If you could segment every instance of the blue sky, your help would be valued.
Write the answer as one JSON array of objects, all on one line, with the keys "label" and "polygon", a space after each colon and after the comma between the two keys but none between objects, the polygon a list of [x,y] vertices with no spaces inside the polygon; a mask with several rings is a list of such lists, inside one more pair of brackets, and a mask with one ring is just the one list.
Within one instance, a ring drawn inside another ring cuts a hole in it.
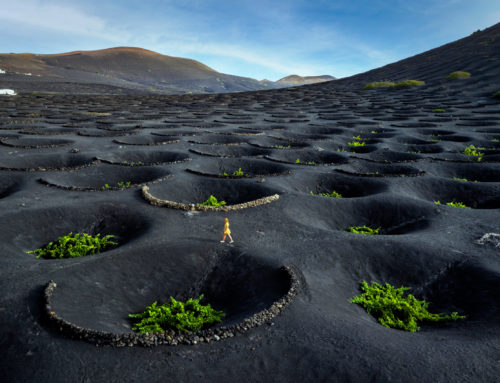
[{"label": "blue sky", "polygon": [[135,0],[0,0],[0,23],[2,30],[0,37],[0,52],[60,53],[75,50],[90,50],[121,46],[137,46],[168,55],[195,59],[221,72],[260,79],[276,80],[289,74],[310,75],[329,74],[338,77],[344,77],[370,70],[467,36],[478,29],[484,29],[500,21],[500,0],[268,0]]}]

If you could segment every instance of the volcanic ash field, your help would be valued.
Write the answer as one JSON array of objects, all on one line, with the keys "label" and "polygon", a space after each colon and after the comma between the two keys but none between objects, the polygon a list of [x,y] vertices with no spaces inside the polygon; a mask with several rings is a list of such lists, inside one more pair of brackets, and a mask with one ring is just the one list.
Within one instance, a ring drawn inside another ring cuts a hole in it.
[{"label": "volcanic ash field", "polygon": [[[417,382],[498,381],[500,370],[500,102],[476,84],[491,83],[494,70],[473,72],[470,79],[448,81],[442,73],[465,69],[436,65],[423,86],[397,89],[363,90],[364,82],[336,82],[274,91],[215,95],[151,96],[18,95],[0,97],[0,192],[2,296],[0,306],[2,377],[8,382],[127,381],[336,381]],[[349,301],[358,294],[362,280],[411,287],[410,293],[431,303],[430,312],[466,315],[463,320],[427,325],[415,333],[384,327],[360,306]],[[201,295],[214,307],[227,313],[222,322],[202,332],[183,336],[140,335],[133,332],[128,314],[139,312],[152,303]],[[69,233],[114,234],[119,245],[95,255],[71,259],[38,259],[28,252]],[[227,202],[225,211],[196,208],[211,195]],[[225,217],[229,217],[234,244],[220,244]],[[380,230],[378,235],[364,235],[345,231],[358,225]],[[317,195],[337,191],[342,199]],[[468,209],[448,205],[462,203]],[[477,152],[464,152],[473,145]]]}]

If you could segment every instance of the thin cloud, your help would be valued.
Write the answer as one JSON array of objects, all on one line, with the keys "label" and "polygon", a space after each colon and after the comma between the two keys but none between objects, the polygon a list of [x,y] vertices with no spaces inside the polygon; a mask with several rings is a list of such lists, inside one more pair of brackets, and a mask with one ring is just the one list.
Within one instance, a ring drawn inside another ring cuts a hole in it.
[{"label": "thin cloud", "polygon": [[[45,2],[29,0],[24,0],[9,4],[8,12],[0,12],[0,20],[35,30],[44,29],[57,32],[69,33],[77,35],[101,38],[110,41],[114,41],[123,40],[124,36],[130,35],[124,31],[113,31],[105,20],[97,16],[88,14],[76,7],[62,4],[46,4]],[[117,35],[122,36],[117,40]]]}]

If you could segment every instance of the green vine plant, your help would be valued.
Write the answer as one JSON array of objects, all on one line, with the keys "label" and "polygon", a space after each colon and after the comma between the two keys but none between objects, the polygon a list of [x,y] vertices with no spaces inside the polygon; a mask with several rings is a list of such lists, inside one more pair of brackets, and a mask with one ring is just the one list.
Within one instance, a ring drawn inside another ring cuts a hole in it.
[{"label": "green vine plant", "polygon": [[420,86],[425,84],[425,82],[424,81],[416,80],[406,80],[404,81],[397,82],[385,81],[381,81],[369,83],[365,85],[363,89],[367,90],[371,89],[384,88],[398,88],[405,87]]},{"label": "green vine plant", "polygon": [[468,182],[468,179],[466,178],[453,177],[453,180],[458,181],[464,182]]},{"label": "green vine plant", "polygon": [[480,152],[480,150],[484,150],[484,148],[476,147],[473,145],[471,145],[467,147],[464,149],[463,155],[464,154],[468,156],[472,156],[477,157],[477,161],[479,162],[481,161],[484,154],[483,152]]},{"label": "green vine plant", "polygon": [[164,332],[170,330],[183,333],[195,332],[200,330],[213,324],[221,322],[225,314],[223,311],[218,311],[212,308],[210,304],[202,305],[198,302],[203,299],[203,293],[198,299],[190,298],[185,302],[179,301],[170,296],[170,303],[168,303],[158,306],[156,302],[146,308],[144,312],[135,314],[129,314],[129,317],[138,321],[133,325],[132,329],[140,333],[147,333]]},{"label": "green vine plant", "polygon": [[142,161],[135,162],[123,161],[123,164],[129,166],[140,166],[144,165]]},{"label": "green vine plant", "polygon": [[[121,189],[129,188],[132,184],[131,181],[123,181],[117,183],[117,187]],[[101,190],[111,190],[113,187],[106,183],[106,184],[101,187]]]},{"label": "green vine plant", "polygon": [[298,164],[314,165],[315,165],[317,164],[313,161],[309,161],[305,162],[300,160],[301,159],[296,159],[295,163]]},{"label": "green vine plant", "polygon": [[457,71],[450,73],[446,78],[446,79],[451,80],[462,79],[466,79],[471,77],[471,75],[469,72],[461,71]]},{"label": "green vine plant", "polygon": [[411,289],[404,286],[397,288],[387,283],[384,286],[375,282],[370,285],[365,281],[362,281],[360,286],[362,293],[349,301],[358,304],[365,308],[367,312],[375,317],[379,323],[386,327],[399,329],[412,332],[420,330],[419,323],[453,321],[466,318],[453,311],[450,315],[429,313],[428,309],[429,303],[424,300],[417,300],[411,293],[404,297],[404,292]]},{"label": "green vine plant", "polygon": [[117,186],[120,188],[127,188],[131,186],[131,181],[127,181],[125,182],[118,182]]},{"label": "green vine plant", "polygon": [[226,205],[226,202],[224,201],[218,201],[216,197],[212,195],[210,195],[210,197],[204,202],[197,204],[200,206],[215,206],[217,207]]},{"label": "green vine plant", "polygon": [[345,231],[347,232],[360,234],[367,235],[379,235],[380,233],[380,227],[375,229],[371,228],[367,226],[356,226],[354,227],[349,227],[349,229]]},{"label": "green vine plant", "polygon": [[231,174],[226,172],[220,173],[219,172],[219,176],[230,177],[244,177],[249,176],[248,174],[244,173],[240,167],[238,170],[232,172]]},{"label": "green vine plant", "polygon": [[351,147],[359,147],[364,146],[367,144],[362,140],[361,136],[353,136],[354,141],[346,143]]},{"label": "green vine plant", "polygon": [[311,190],[310,193],[311,195],[318,196],[326,197],[339,198],[343,198],[342,195],[334,190],[330,193],[313,193]]},{"label": "green vine plant", "polygon": [[[470,207],[465,205],[464,203],[460,202],[450,202],[446,203],[447,206],[470,209]],[[441,205],[441,202],[438,200],[433,202],[436,203],[434,204]]]},{"label": "green vine plant", "polygon": [[433,111],[431,112],[436,113],[442,113],[446,112],[446,110],[442,108],[436,108],[431,110]]},{"label": "green vine plant", "polygon": [[77,233],[73,234],[72,232],[67,235],[58,238],[57,242],[51,242],[42,248],[26,252],[29,254],[37,254],[37,258],[73,258],[96,254],[101,252],[111,246],[119,244],[117,242],[113,242],[114,235],[107,235],[101,238],[99,233],[94,237],[85,233]]}]

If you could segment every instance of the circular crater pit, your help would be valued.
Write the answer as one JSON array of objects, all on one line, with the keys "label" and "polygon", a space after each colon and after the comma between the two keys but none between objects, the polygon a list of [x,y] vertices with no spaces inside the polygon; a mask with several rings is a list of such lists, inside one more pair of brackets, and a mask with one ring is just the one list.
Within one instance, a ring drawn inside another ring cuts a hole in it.
[{"label": "circular crater pit", "polygon": [[189,123],[183,123],[182,126],[189,127],[206,129],[209,128],[218,128],[223,127],[226,125],[224,123],[218,122],[191,122]]},{"label": "circular crater pit", "polygon": [[246,142],[248,138],[244,136],[225,135],[219,134],[214,134],[210,135],[207,135],[194,139],[189,140],[190,143],[206,145],[238,145]]},{"label": "circular crater pit", "polygon": [[435,162],[420,165],[428,172],[433,175],[446,178],[453,179],[453,178],[464,179],[471,182],[500,182],[500,164],[470,163],[457,163]]},{"label": "circular crater pit", "polygon": [[[392,241],[391,246],[374,246],[372,241],[358,241],[358,252],[362,257],[357,261],[361,266],[358,271],[353,273],[353,285],[358,286],[362,280],[377,282],[381,284],[389,283],[395,287],[405,286],[411,288],[408,292],[420,300],[429,302],[429,312],[449,314],[453,312],[466,316],[465,320],[452,321],[436,324],[421,322],[421,336],[429,335],[434,338],[437,331],[447,331],[458,327],[467,328],[472,337],[475,333],[470,326],[484,326],[484,322],[499,324],[500,305],[498,304],[500,296],[500,270],[497,264],[475,257],[464,260],[450,259],[451,252],[437,248],[430,243],[423,241],[416,246],[404,241]],[[353,305],[352,320],[359,321],[360,325],[366,326],[366,318],[360,317],[360,312],[369,317],[371,315]],[[352,249],[348,249],[341,257],[347,266],[351,267],[353,263]],[[373,320],[372,325],[384,331],[378,321]]]},{"label": "circular crater pit", "polygon": [[266,156],[267,159],[274,161],[298,165],[308,165],[312,166],[323,165],[334,165],[348,163],[348,157],[343,155],[331,152],[306,149],[303,150],[276,150],[271,154]]},{"label": "circular crater pit", "polygon": [[317,135],[341,135],[346,133],[345,129],[329,127],[317,126],[309,126],[308,125],[307,130],[310,134]]},{"label": "circular crater pit", "polygon": [[[423,145],[429,145],[429,141],[423,140],[417,138],[405,136],[395,137],[395,141],[402,144],[418,146]],[[433,138],[435,137],[430,137]]]},{"label": "circular crater pit", "polygon": [[390,164],[374,163],[363,161],[364,162],[357,161],[348,164],[341,169],[336,169],[337,172],[358,176],[373,177],[403,177],[420,176],[426,173],[412,166],[396,164]]},{"label": "circular crater pit", "polygon": [[89,129],[80,130],[77,134],[81,136],[92,137],[117,137],[126,136],[130,135],[137,134],[137,131],[129,131],[125,132],[121,131],[111,131],[92,128],[87,128]]},{"label": "circular crater pit", "polygon": [[500,325],[500,268],[498,263],[476,258],[463,261],[456,261],[441,271],[434,280],[423,289],[424,298],[432,303],[433,312],[450,312],[455,311],[462,315],[466,315],[467,326],[480,322],[490,322]]},{"label": "circular crater pit", "polygon": [[261,137],[257,138],[253,138],[249,143],[251,145],[263,148],[274,149],[284,149],[282,150],[297,149],[304,148],[310,146],[310,145],[306,143],[294,142],[287,142],[283,140],[274,138],[266,137]]},{"label": "circular crater pit", "polygon": [[319,141],[332,140],[328,135],[312,134],[303,134],[277,131],[270,134],[269,133],[269,137],[279,140],[283,142],[296,142],[300,143],[304,141]]},{"label": "circular crater pit", "polygon": [[440,123],[449,122],[453,120],[451,117],[445,116],[438,116],[440,117],[425,118],[421,118],[420,120],[421,122]]},{"label": "circular crater pit", "polygon": [[455,132],[447,130],[435,129],[419,129],[417,132],[422,135],[427,136],[446,136],[454,134]]},{"label": "circular crater pit", "polygon": [[71,140],[62,139],[48,138],[40,138],[22,137],[17,139],[9,139],[0,141],[4,145],[17,148],[25,148],[29,149],[36,148],[51,148],[69,145],[75,142]]},{"label": "circular crater pit", "polygon": [[110,122],[106,122],[100,121],[98,125],[97,126],[98,129],[101,129],[109,131],[122,132],[127,132],[134,131],[139,128],[141,128],[141,125],[137,124],[127,124]]},{"label": "circular crater pit", "polygon": [[16,139],[20,137],[20,135],[15,133],[7,133],[0,131],[0,141],[4,139]]},{"label": "circular crater pit", "polygon": [[23,181],[22,177],[11,174],[6,174],[4,175],[0,175],[0,199],[5,198],[21,190],[23,185]]},{"label": "circular crater pit", "polygon": [[457,127],[458,126],[473,127],[496,126],[500,125],[500,121],[482,120],[461,120],[460,122],[456,122]]},{"label": "circular crater pit", "polygon": [[36,128],[23,130],[19,132],[26,135],[43,135],[47,136],[54,135],[60,135],[78,133],[78,130],[73,128],[57,127],[38,127]]},{"label": "circular crater pit", "polygon": [[72,120],[71,119],[71,118],[68,114],[68,116],[60,118],[59,116],[45,116],[45,120],[43,122],[47,124],[58,125],[62,125],[67,123]]},{"label": "circular crater pit", "polygon": [[430,202],[440,201],[443,205],[450,202],[459,202],[464,204],[469,207],[477,209],[496,209],[500,208],[500,188],[495,185],[479,184],[474,182],[430,177],[424,177],[411,185],[411,194],[417,196]]},{"label": "circular crater pit", "polygon": [[346,120],[342,121],[338,121],[337,123],[342,126],[351,127],[362,127],[367,128],[373,126],[377,126],[379,123],[376,121],[356,120]]},{"label": "circular crater pit", "polygon": [[156,182],[159,182],[167,178],[171,174],[166,170],[158,167],[138,166],[117,166],[106,164],[100,164],[93,167],[85,168],[78,170],[54,174],[50,174],[39,179],[40,183],[68,190],[96,191],[121,190]]},{"label": "circular crater pit", "polygon": [[7,157],[0,160],[0,169],[8,170],[31,171],[64,170],[77,169],[93,165],[96,161],[94,158],[86,155],[63,153],[50,154],[42,153],[36,155],[30,154]]},{"label": "circular crater pit", "polygon": [[381,162],[388,162],[392,163],[405,162],[413,162],[422,159],[422,156],[414,153],[400,152],[387,149],[379,150],[372,153],[368,156],[369,159],[374,161]]},{"label": "circular crater pit", "polygon": [[[171,181],[158,184],[147,188],[143,188],[143,197],[152,204],[158,206],[162,206],[184,210],[190,210],[213,211],[218,210],[222,211],[237,210],[269,203],[279,198],[276,190],[258,183],[242,180],[214,179],[204,179],[202,180],[198,178],[187,180],[177,177]],[[208,200],[210,196],[214,196],[217,200],[226,202],[225,206],[213,207],[196,206]]]},{"label": "circular crater pit", "polygon": [[400,116],[402,115],[397,116],[391,115],[385,115],[387,116],[375,117],[373,118],[374,120],[379,121],[405,121],[409,120],[409,117],[405,116]]},{"label": "circular crater pit", "polygon": [[[195,243],[195,246],[176,246],[146,249],[142,253],[143,267],[137,268],[127,255],[115,264],[108,262],[105,266],[90,264],[86,265],[71,280],[63,278],[55,282],[50,282],[45,290],[45,313],[58,330],[68,336],[94,343],[118,346],[131,346],[135,345],[150,346],[161,344],[173,345],[215,341],[233,336],[265,323],[280,313],[297,294],[299,286],[297,271],[288,267],[283,267],[268,259],[234,250],[229,253],[216,253],[211,249],[206,249],[206,244]],[[210,304],[214,309],[224,311],[225,315],[221,323],[193,334],[182,334],[171,332],[148,334],[139,334],[131,330],[132,324],[128,314],[141,312],[155,301],[159,304],[168,303],[171,296],[181,301],[204,294],[201,304]],[[120,270],[127,265],[135,271],[126,274]]]},{"label": "circular crater pit", "polygon": [[216,157],[223,157],[232,158],[243,157],[262,156],[270,153],[269,149],[247,146],[240,145],[230,146],[219,145],[217,146],[210,146],[199,148],[193,149],[189,149],[191,152],[202,155]]},{"label": "circular crater pit", "polygon": [[239,131],[244,131],[253,132],[251,131],[257,132],[273,130],[281,130],[286,129],[288,128],[284,125],[257,125],[253,126],[249,126],[239,127]]},{"label": "circular crater pit", "polygon": [[117,139],[112,140],[117,144],[132,145],[139,145],[150,146],[172,144],[180,141],[174,138],[176,137],[165,137],[150,135],[135,135],[131,136],[127,136]]},{"label": "circular crater pit", "polygon": [[441,141],[458,142],[468,142],[472,140],[470,137],[458,135],[445,135],[447,136],[437,137],[432,137],[430,138],[435,138]]},{"label": "circular crater pit", "polygon": [[222,325],[227,326],[236,325],[252,315],[267,309],[274,303],[285,297],[292,287],[294,281],[290,274],[275,262],[268,259],[249,256],[239,252],[235,252],[219,260],[203,282],[193,290],[205,293],[206,300],[213,303],[214,307],[218,307],[226,313],[226,317]]},{"label": "circular crater pit", "polygon": [[[302,224],[324,230],[332,230],[339,231],[355,240],[363,240],[371,238],[376,238],[380,235],[397,235],[413,233],[427,228],[433,216],[437,214],[436,209],[423,201],[405,199],[393,195],[389,196],[379,194],[375,196],[351,199],[342,199],[322,197],[309,198],[309,202],[296,206],[290,206],[285,213],[292,219],[298,221]],[[367,226],[373,229],[379,229],[379,235],[368,235],[345,232],[351,227],[358,227]],[[307,217],[304,213],[303,209],[307,207]]]},{"label": "circular crater pit", "polygon": [[377,129],[370,131],[370,134],[373,134],[375,138],[381,139],[394,137],[397,133],[392,129],[388,129],[382,128],[384,129]]},{"label": "circular crater pit", "polygon": [[315,194],[324,193],[330,193],[335,190],[338,193],[344,198],[354,198],[377,194],[384,191],[388,188],[385,183],[377,181],[373,179],[361,179],[339,173],[333,174],[325,174],[315,175],[311,177],[307,177],[297,185],[300,189],[302,191],[309,194],[311,192]]},{"label": "circular crater pit", "polygon": [[355,146],[350,146],[346,145],[348,146],[343,146],[342,149],[352,153],[364,154],[373,152],[377,150],[379,146],[375,145],[371,145]]},{"label": "circular crater pit", "polygon": [[202,161],[192,161],[187,171],[195,174],[219,177],[224,178],[242,178],[253,177],[272,176],[285,175],[290,173],[289,168],[283,165],[264,160],[250,159],[211,159],[207,158]]},{"label": "circular crater pit", "polygon": [[163,151],[116,151],[114,152],[104,152],[97,157],[100,161],[116,165],[134,166],[155,165],[170,163],[178,163],[190,160],[189,156],[183,153]]},{"label": "circular crater pit", "polygon": [[220,134],[230,135],[231,136],[244,136],[248,137],[259,136],[263,136],[265,135],[264,131],[247,129],[242,128],[238,128],[239,129],[230,130]]},{"label": "circular crater pit", "polygon": [[429,144],[411,145],[401,145],[400,151],[401,150],[403,150],[411,154],[433,154],[442,153],[444,150],[442,146],[442,144],[433,144],[427,143]]},{"label": "circular crater pit", "polygon": [[356,116],[351,114],[332,113],[328,113],[324,112],[326,113],[319,113],[319,119],[326,120],[331,120],[335,121],[342,120],[357,120],[360,118]]},{"label": "circular crater pit", "polygon": [[[226,119],[226,117],[224,117],[220,120],[217,119],[213,121],[216,123],[220,123],[225,125],[228,124],[236,125],[243,124],[252,124],[254,123],[254,119]],[[264,119],[264,121],[273,122],[281,122],[276,120],[271,121],[266,119]]]},{"label": "circular crater pit", "polygon": [[185,129],[186,130],[180,129],[171,129],[167,130],[162,130],[151,133],[152,135],[163,136],[167,136],[165,137],[172,136],[197,136],[201,135],[201,132],[193,130],[189,130]]},{"label": "circular crater pit", "polygon": [[438,127],[438,125],[434,123],[426,122],[400,122],[396,123],[392,123],[391,126],[395,127],[404,128],[427,128]]},{"label": "circular crater pit", "polygon": [[[94,204],[76,204],[68,206],[54,206],[49,209],[32,209],[28,212],[19,213],[9,218],[10,222],[6,235],[11,238],[19,256],[28,259],[38,260],[34,254],[26,254],[26,252],[43,247],[49,243],[55,241],[60,237],[73,233],[86,233],[93,236],[98,234],[102,237],[106,235],[115,235],[114,241],[119,244],[112,248],[120,247],[142,236],[148,229],[150,225],[148,220],[138,209],[130,209],[127,204],[112,202]],[[46,259],[53,261],[70,262],[75,261],[79,258],[73,259],[66,258],[58,260]],[[27,225],[26,222],[36,222],[36,225]],[[96,254],[87,257],[100,256]]]},{"label": "circular crater pit", "polygon": [[479,156],[465,155],[463,152],[466,146],[462,144],[460,148],[460,146],[456,146],[454,150],[443,153],[440,155],[435,157],[435,159],[446,161],[464,163],[491,163],[500,162],[500,151],[496,149],[485,148],[476,142],[476,144],[482,156],[478,157]]},{"label": "circular crater pit", "polygon": [[479,129],[475,130],[476,132],[483,133],[496,134],[500,134],[500,128],[489,128],[484,129]]}]

